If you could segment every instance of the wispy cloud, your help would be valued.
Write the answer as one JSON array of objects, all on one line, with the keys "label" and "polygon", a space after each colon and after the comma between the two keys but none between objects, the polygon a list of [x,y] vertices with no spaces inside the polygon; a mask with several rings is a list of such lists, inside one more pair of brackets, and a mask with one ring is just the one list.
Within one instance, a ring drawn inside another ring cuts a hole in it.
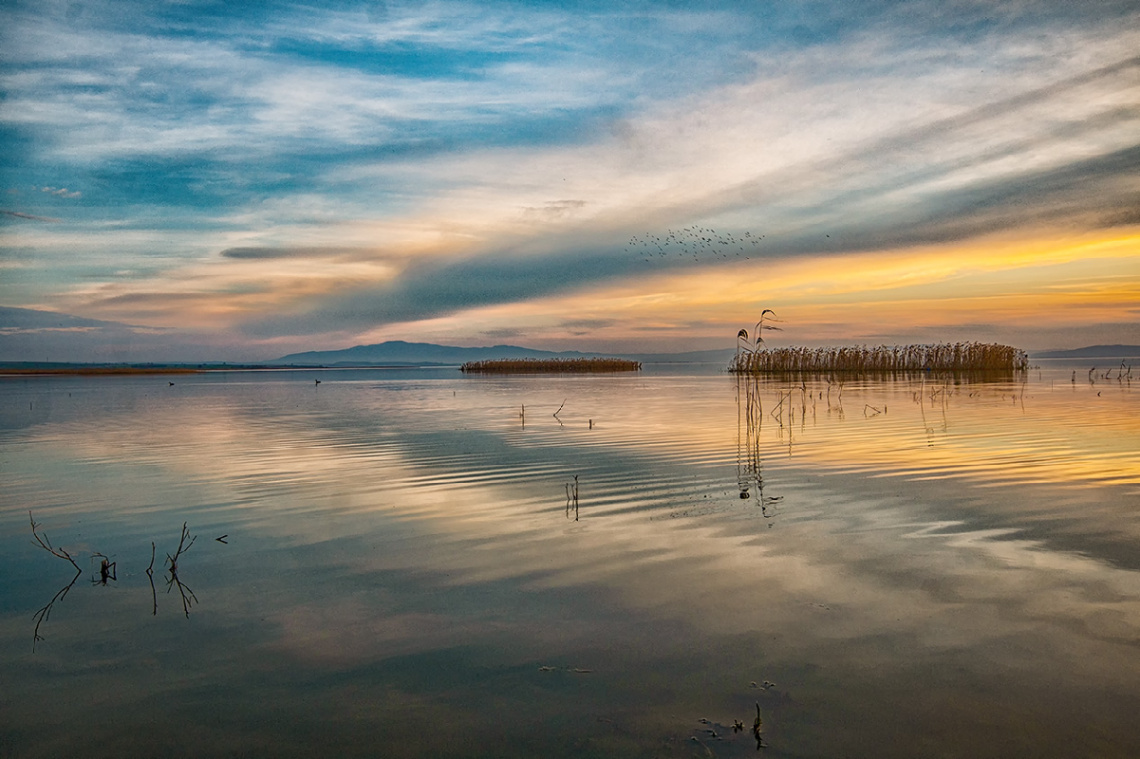
[{"label": "wispy cloud", "polygon": [[10,217],[35,221],[53,223],[59,223],[61,220],[57,218],[40,216],[14,211],[4,209],[0,209],[0,214]]},{"label": "wispy cloud", "polygon": [[45,187],[47,186],[39,188],[41,192],[48,193],[58,197],[71,199],[82,197],[82,193],[78,191],[71,191],[67,188]]}]

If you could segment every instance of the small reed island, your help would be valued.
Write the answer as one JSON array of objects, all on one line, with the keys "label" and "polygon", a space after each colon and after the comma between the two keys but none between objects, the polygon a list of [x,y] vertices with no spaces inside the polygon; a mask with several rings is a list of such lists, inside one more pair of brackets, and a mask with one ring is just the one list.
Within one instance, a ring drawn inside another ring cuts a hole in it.
[{"label": "small reed island", "polygon": [[503,359],[467,362],[459,368],[463,373],[495,373],[500,374],[523,373],[605,373],[641,371],[641,362],[615,358],[589,358],[515,359]]},{"label": "small reed island", "polygon": [[1013,374],[1028,370],[1028,356],[1024,351],[1007,345],[966,342],[896,346],[820,348],[792,347],[770,349],[762,345],[755,348],[745,347],[737,352],[729,367],[729,372],[748,374],[903,374],[907,373],[968,374]]}]

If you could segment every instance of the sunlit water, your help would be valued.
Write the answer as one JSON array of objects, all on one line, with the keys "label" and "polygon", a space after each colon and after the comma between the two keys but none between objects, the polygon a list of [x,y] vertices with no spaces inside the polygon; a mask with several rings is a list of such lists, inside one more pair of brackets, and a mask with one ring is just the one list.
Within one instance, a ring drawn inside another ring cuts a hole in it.
[{"label": "sunlit water", "polygon": [[[167,377],[0,378],[0,756],[754,756],[757,703],[766,757],[1140,756],[1140,382],[1088,377],[1088,368],[1048,367],[1016,382],[849,381],[842,385],[745,380],[710,371],[574,377],[473,377],[449,370],[215,374]],[[195,541],[177,557],[176,583],[168,568],[184,525]],[[34,532],[76,559],[81,575],[67,561],[34,542]],[[104,585],[99,554],[116,565]]]}]

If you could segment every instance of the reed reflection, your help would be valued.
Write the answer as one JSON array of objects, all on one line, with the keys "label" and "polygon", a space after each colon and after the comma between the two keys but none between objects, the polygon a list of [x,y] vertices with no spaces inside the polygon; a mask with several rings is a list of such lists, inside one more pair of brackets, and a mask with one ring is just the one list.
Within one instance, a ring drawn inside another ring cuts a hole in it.
[{"label": "reed reflection", "polygon": [[[777,516],[776,505],[783,500],[783,496],[768,496],[764,491],[763,463],[761,453],[761,435],[763,427],[764,412],[760,389],[760,381],[758,377],[738,374],[736,386],[737,412],[737,484],[740,500],[750,499],[754,490],[763,516],[770,519]],[[782,409],[786,397],[782,393],[777,408]],[[783,424],[782,411],[778,418],[782,430]],[[791,439],[789,431],[789,445]]]},{"label": "reed reflection", "polygon": [[573,512],[573,519],[575,522],[579,521],[579,488],[578,475],[574,475],[572,483],[565,483],[566,498],[565,515],[567,519],[570,519],[571,511]]},{"label": "reed reflection", "polygon": [[[947,401],[952,392],[947,386],[934,386],[928,390],[926,380],[924,376],[921,388],[914,393],[914,401],[918,405],[927,441],[927,446],[932,448],[935,444],[936,436],[939,432],[944,434],[948,432],[949,424],[947,417]],[[940,413],[941,424],[937,426],[932,424],[927,417],[925,407],[925,402],[928,397],[933,411],[936,407]]]}]

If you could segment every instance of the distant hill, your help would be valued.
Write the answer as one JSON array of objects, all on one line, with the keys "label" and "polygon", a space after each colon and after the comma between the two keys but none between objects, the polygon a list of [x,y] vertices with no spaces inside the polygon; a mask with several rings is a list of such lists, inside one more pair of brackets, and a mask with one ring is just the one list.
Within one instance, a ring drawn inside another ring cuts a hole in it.
[{"label": "distant hill", "polygon": [[467,362],[500,359],[518,359],[577,358],[601,356],[630,359],[648,363],[722,363],[726,365],[733,354],[733,349],[726,349],[660,354],[628,354],[569,351],[555,352],[508,345],[472,348],[400,341],[388,341],[383,343],[357,346],[343,350],[313,351],[291,354],[263,363],[277,365],[314,366],[350,366],[459,365]]},{"label": "distant hill", "polygon": [[388,341],[383,343],[357,346],[343,350],[313,351],[290,354],[266,363],[305,366],[416,365],[458,365],[469,361],[490,360],[504,358],[516,359],[533,358],[577,358],[601,355],[596,353],[584,353],[576,351],[556,352],[532,349],[508,345],[472,348],[400,341]]},{"label": "distant hill", "polygon": [[1140,358],[1140,346],[1134,345],[1117,345],[1096,345],[1075,349],[1034,352],[1030,352],[1030,357],[1035,358]]},{"label": "distant hill", "polygon": [[627,354],[611,354],[617,358],[624,358],[639,361],[644,364],[693,363],[701,363],[720,364],[727,368],[735,352],[733,348],[673,353]]}]

